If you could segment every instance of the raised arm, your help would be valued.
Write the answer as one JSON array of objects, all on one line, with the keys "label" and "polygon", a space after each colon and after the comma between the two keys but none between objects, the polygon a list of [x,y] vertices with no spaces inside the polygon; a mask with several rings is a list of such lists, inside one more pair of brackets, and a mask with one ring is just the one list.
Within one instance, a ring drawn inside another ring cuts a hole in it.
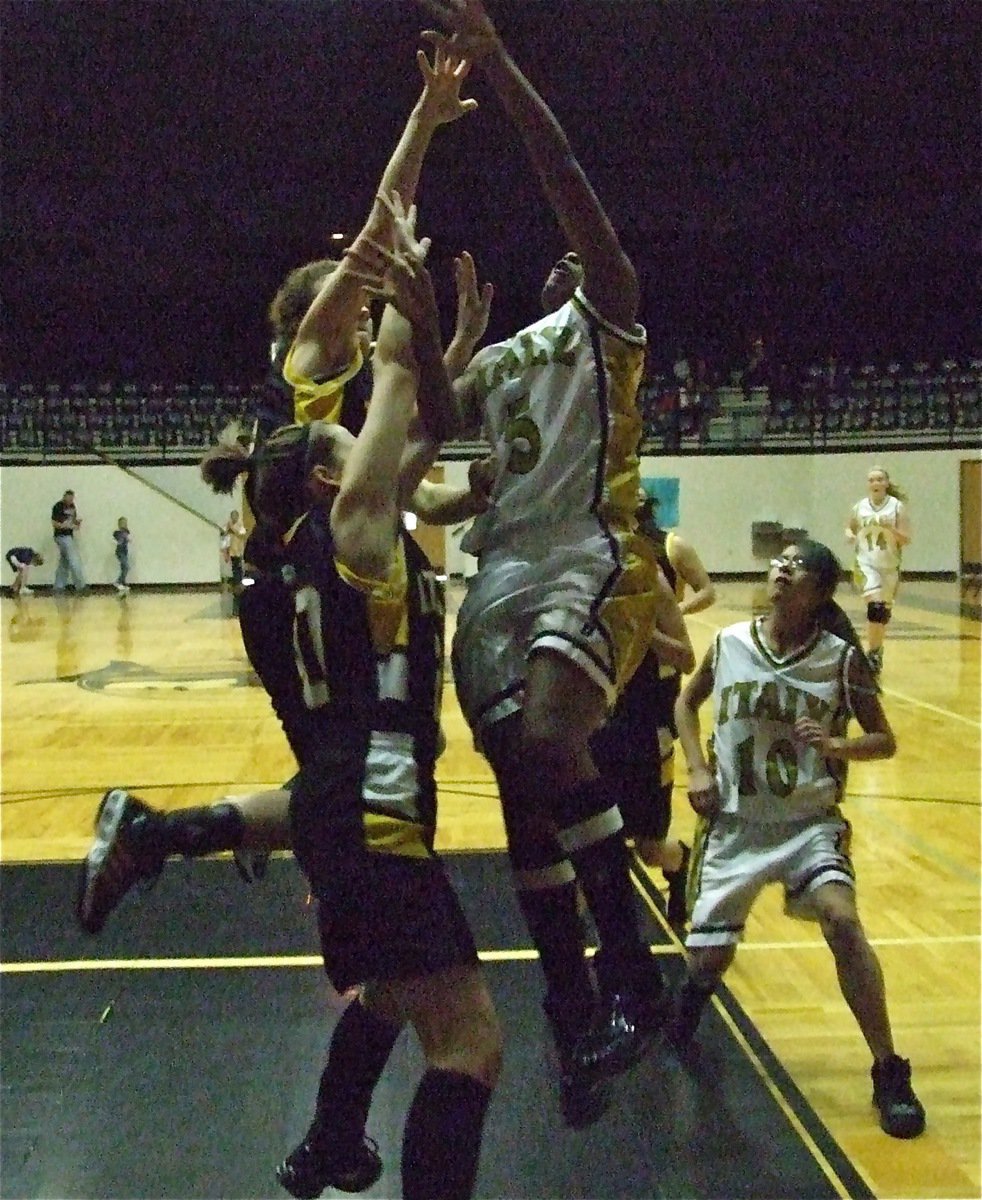
[{"label": "raised arm", "polygon": [[[415,240],[415,208],[404,214],[398,195],[382,198],[393,214],[394,251],[372,241],[350,252],[352,276],[363,286],[387,300],[376,345],[372,395],[364,426],[351,450],[332,511],[332,528],[340,560],[362,578],[385,578],[392,561],[401,509],[421,480],[412,471],[426,472],[439,443],[431,431],[447,418],[440,399],[423,398],[423,383],[431,373],[442,379],[442,392],[453,402],[442,361],[436,304],[431,280],[424,261],[430,242]],[[406,459],[417,454],[414,467],[407,470]]]},{"label": "raised arm", "polygon": [[[639,289],[636,274],[604,209],[570,147],[565,134],[554,114],[506,50],[481,0],[421,0],[425,7],[454,37],[453,48],[479,65],[522,139],[545,194],[565,234],[570,248],[578,254],[585,270],[584,292],[597,310],[615,325],[630,330],[635,320],[639,302]],[[432,31],[426,35],[439,44],[448,44]]]},{"label": "raised arm", "polygon": [[463,251],[454,261],[457,296],[457,318],[454,334],[444,354],[444,364],[448,378],[453,381],[461,375],[473,356],[475,348],[487,329],[494,286],[489,281],[479,287],[473,258],[469,252]]},{"label": "raised arm", "polygon": [[[431,64],[423,50],[416,54],[425,85],[384,172],[367,221],[353,243],[353,249],[363,248],[366,242],[388,243],[392,234],[391,214],[377,196],[398,192],[408,209],[412,205],[426,151],[436,129],[478,107],[474,99],[460,99],[460,88],[470,69],[470,63],[460,55],[437,48]],[[325,281],[300,324],[293,346],[292,368],[301,375],[314,378],[333,376],[343,370],[356,354],[357,336],[365,303],[364,289],[351,272],[347,256]]]},{"label": "raised arm", "polygon": [[410,358],[395,351],[398,342],[408,347],[411,332],[408,323],[390,306],[386,307],[380,327],[379,344],[392,348],[376,358],[371,401],[363,428],[351,449],[331,513],[331,525],[338,559],[361,579],[384,580],[389,576],[398,534],[398,472],[408,430],[415,411],[417,377]]}]

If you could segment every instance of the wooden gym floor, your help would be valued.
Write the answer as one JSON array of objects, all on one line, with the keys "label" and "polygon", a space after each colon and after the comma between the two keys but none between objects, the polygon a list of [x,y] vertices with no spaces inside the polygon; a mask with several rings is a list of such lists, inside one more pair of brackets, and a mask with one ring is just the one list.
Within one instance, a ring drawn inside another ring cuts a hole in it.
[{"label": "wooden gym floor", "polygon": [[[710,1027],[699,1034],[710,1050],[745,1046],[750,1082],[698,1070],[683,1097],[693,1120],[719,1122],[721,1098],[731,1118],[740,1105],[777,1114],[760,1119],[798,1130],[798,1141],[822,1166],[823,1191],[788,1175],[787,1195],[980,1196],[980,649],[978,620],[965,617],[957,584],[910,582],[904,586],[888,636],[883,692],[901,749],[889,763],[854,764],[848,785],[861,911],[884,967],[898,1052],[910,1057],[930,1125],[915,1142],[899,1143],[879,1132],[869,1100],[867,1051],[837,988],[831,957],[814,928],[785,919],[776,894],[762,896]],[[274,785],[293,773],[292,761],[263,693],[251,684],[228,598],[215,592],[133,593],[123,599],[103,592],[57,600],[48,595],[2,600],[2,784],[4,1100],[6,1196],[183,1195],[180,1182],[130,1176],[133,1191],[78,1191],[82,1183],[28,1168],[44,1151],[44,1128],[33,1138],[18,1109],[31,1081],[17,1077],[19,1045],[44,1042],[90,990],[107,952],[102,940],[78,941],[71,932],[72,869],[88,846],[94,809],[106,786],[122,784],[167,808]],[[488,767],[474,752],[450,688],[444,708],[448,748],[441,762],[441,849],[462,852],[450,859],[466,892],[477,870],[503,877],[501,824]],[[515,1054],[542,1040],[535,1011],[539,980],[529,968],[525,932],[508,922],[506,933],[480,932]],[[165,953],[139,938],[167,905],[166,895],[121,910],[111,970],[147,978],[150,963],[226,953],[209,945],[200,923],[169,928]],[[605,1195],[780,1195],[763,1161],[738,1158],[726,1182],[685,1172]],[[498,1161],[521,1156],[506,1135],[482,1170],[480,1195],[527,1195],[558,1180],[535,1175],[537,1155],[575,1173],[582,1134],[535,1146],[521,1187]],[[747,616],[760,595],[750,584],[722,584],[718,605],[690,620],[698,655],[719,626]],[[669,1087],[661,1064],[646,1063],[619,1096],[620,1132],[655,1119],[644,1089]],[[658,912],[659,875],[638,878],[652,924],[651,937],[674,971],[681,957]],[[555,1137],[528,1116],[537,1083],[521,1080],[521,1104],[504,1088],[495,1102],[527,1136]],[[189,1024],[206,1023],[209,1004],[227,1012],[241,1001],[242,1037],[249,1034],[251,990],[210,998],[210,982]],[[271,1110],[278,1154],[301,1129],[314,1084],[305,1075],[294,1120]],[[62,1046],[43,1086],[78,1104],[71,1047]],[[239,886],[227,864],[178,864],[175,879],[202,879],[201,889]],[[309,969],[304,988],[280,971],[287,1003],[313,1019],[320,994]],[[290,1047],[287,1073],[309,1052],[315,1076],[322,1029]],[[734,1124],[731,1134],[750,1139],[759,1154],[785,1155],[778,1141]],[[196,1196],[271,1195],[243,1182],[239,1191],[198,1181]],[[162,1090],[141,1111],[146,1120],[169,1120],[170,1091]],[[688,837],[693,824],[679,773],[675,830]],[[283,945],[267,946],[261,921],[251,942],[235,953],[283,955]],[[640,1151],[615,1137],[608,1154],[628,1171]],[[129,1061],[116,1051],[101,1085],[110,1087]],[[180,1061],[190,1097],[197,1065],[190,1054]],[[858,622],[863,606],[843,588],[840,598]],[[177,972],[160,970],[153,985],[166,993]],[[680,1154],[670,1139],[657,1153]],[[807,1119],[787,1097],[800,1095]]]}]

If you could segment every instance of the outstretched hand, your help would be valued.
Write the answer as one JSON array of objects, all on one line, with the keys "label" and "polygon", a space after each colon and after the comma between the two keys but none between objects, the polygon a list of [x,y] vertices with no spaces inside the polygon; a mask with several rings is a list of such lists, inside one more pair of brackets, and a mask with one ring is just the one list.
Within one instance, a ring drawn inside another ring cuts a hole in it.
[{"label": "outstretched hand", "polygon": [[500,47],[500,38],[481,0],[421,0],[422,5],[440,24],[445,32],[438,30],[426,30],[422,35],[424,39],[432,43],[438,48],[464,56],[473,62],[478,62]]},{"label": "outstretched hand", "polygon": [[471,98],[461,99],[460,90],[471,69],[471,60],[463,55],[457,47],[447,42],[437,42],[435,47],[432,65],[423,49],[417,52],[417,61],[425,84],[421,104],[436,124],[450,123],[478,107],[478,100]]},{"label": "outstretched hand", "polygon": [[455,336],[467,338],[473,345],[480,341],[487,329],[494,289],[489,281],[478,287],[476,269],[473,257],[468,251],[463,251],[454,261],[457,296],[457,318]]}]

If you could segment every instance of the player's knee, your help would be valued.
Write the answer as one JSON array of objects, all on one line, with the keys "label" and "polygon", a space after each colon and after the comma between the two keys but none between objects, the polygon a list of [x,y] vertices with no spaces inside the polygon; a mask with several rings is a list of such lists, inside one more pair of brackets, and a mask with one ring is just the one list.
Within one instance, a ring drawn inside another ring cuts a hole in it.
[{"label": "player's knee", "polygon": [[867,604],[867,621],[874,624],[886,625],[889,621],[891,616],[891,609],[889,605],[881,601],[874,601]]},{"label": "player's knee", "polygon": [[652,836],[639,835],[634,838],[634,847],[639,857],[646,866],[663,868],[669,865],[669,857],[665,839]]},{"label": "player's knee", "polygon": [[522,743],[522,756],[526,770],[538,776],[540,783],[546,780],[546,786],[565,786],[567,781],[575,776],[581,748],[573,732],[561,722],[546,719],[531,721],[524,727]]},{"label": "player's knee", "polygon": [[853,906],[836,906],[819,911],[819,918],[823,934],[828,944],[835,954],[843,953],[848,955],[864,940],[865,936],[858,914]]},{"label": "player's knee", "polygon": [[736,952],[736,944],[702,946],[690,950],[688,956],[687,975],[700,987],[708,991],[717,984],[732,963]]},{"label": "player's knee", "polygon": [[500,1075],[503,1059],[503,1033],[492,999],[486,989],[481,989],[481,994],[471,999],[466,1005],[446,1005],[439,1035],[427,1037],[425,1030],[416,1029],[420,1033],[428,1066],[435,1069],[459,1072],[475,1078],[489,1088],[494,1089]]},{"label": "player's knee", "polygon": [[559,886],[570,878],[566,873],[572,871],[557,837],[554,824],[545,813],[531,812],[531,806],[536,802],[530,794],[523,803],[528,807],[521,814],[517,814],[511,805],[505,812],[505,821],[508,855],[513,870],[518,877],[527,876],[543,880],[550,879],[553,886]]}]

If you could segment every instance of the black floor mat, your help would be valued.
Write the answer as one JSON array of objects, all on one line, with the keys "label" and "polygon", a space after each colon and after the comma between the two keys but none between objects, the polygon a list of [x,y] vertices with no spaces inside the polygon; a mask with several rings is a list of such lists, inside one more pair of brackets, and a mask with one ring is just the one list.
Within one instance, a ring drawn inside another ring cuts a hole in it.
[{"label": "black floor mat", "polygon": [[[261,884],[245,888],[228,862],[170,863],[149,895],[129,898],[97,939],[77,933],[72,917],[74,871],[64,866],[4,867],[0,921],[3,967],[2,1027],[3,1097],[0,1193],[3,1197],[125,1198],[254,1198],[281,1195],[272,1168],[306,1128],[331,1026],[337,1017],[318,966],[260,964],[251,961],[317,954],[304,880],[289,859],[279,859]],[[482,950],[495,952],[485,964],[507,1036],[505,1069],[488,1119],[477,1196],[492,1198],[593,1197],[866,1197],[871,1195],[727,993],[721,999],[743,1035],[737,1038],[714,1009],[699,1030],[700,1053],[686,1066],[658,1049],[618,1083],[611,1110],[591,1129],[574,1133],[561,1125],[540,1002],[541,980],[536,961],[509,955],[530,945],[513,900],[506,860],[500,855],[460,854],[446,859]],[[417,1043],[407,1032],[400,1040],[376,1094],[368,1130],[379,1142],[387,1170],[369,1196],[399,1197],[398,1157],[405,1112],[423,1064]],[[651,942],[665,944],[665,969],[676,976],[682,962],[649,914]],[[173,959],[206,961],[206,966],[164,967]],[[776,1084],[780,1100],[763,1084],[760,1069]]]}]

